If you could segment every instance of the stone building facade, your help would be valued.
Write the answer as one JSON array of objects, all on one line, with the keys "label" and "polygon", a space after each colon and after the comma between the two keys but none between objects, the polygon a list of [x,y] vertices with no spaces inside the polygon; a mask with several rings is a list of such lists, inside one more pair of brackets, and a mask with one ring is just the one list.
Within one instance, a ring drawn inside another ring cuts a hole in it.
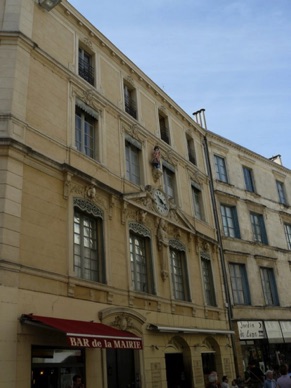
[{"label": "stone building facade", "polygon": [[[236,376],[233,355],[233,329],[230,324],[225,287],[224,264],[221,260],[211,193],[211,181],[205,161],[205,130],[193,120],[153,82],[65,0],[49,11],[43,7],[51,1],[15,0],[0,2],[0,164],[1,168],[0,233],[0,342],[1,388],[47,388],[54,387],[67,388],[75,374],[81,374],[87,388],[100,387],[203,387],[208,373],[216,368],[219,375]],[[276,260],[268,258],[263,251],[258,259],[274,264]]]},{"label": "stone building facade", "polygon": [[291,232],[291,214],[290,207],[291,179],[290,170],[283,166],[279,155],[269,159],[263,157],[208,131],[207,136],[216,202],[217,223],[219,224],[219,238],[223,247],[222,252],[227,280],[228,298],[230,309],[231,327],[236,333],[235,357],[240,371],[246,368],[249,362],[255,362],[264,370],[275,367],[280,364],[286,362],[290,364],[291,358],[291,312],[290,308]]}]

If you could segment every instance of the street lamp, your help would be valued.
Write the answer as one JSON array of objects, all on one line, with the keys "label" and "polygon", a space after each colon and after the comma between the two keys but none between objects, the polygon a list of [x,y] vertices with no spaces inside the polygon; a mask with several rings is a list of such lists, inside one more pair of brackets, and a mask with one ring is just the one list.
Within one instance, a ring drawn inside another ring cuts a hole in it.
[{"label": "street lamp", "polygon": [[51,11],[54,7],[60,3],[61,3],[62,0],[38,0],[38,2],[40,6],[48,11]]}]

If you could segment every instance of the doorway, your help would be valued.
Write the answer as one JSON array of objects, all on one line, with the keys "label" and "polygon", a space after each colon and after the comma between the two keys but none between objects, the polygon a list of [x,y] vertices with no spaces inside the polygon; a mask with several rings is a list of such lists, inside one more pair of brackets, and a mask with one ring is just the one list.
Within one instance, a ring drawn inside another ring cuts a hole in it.
[{"label": "doorway", "polygon": [[170,388],[186,388],[190,387],[190,385],[188,381],[186,376],[184,362],[182,353],[167,353],[169,354],[165,354],[166,365],[167,387]]},{"label": "doorway", "polygon": [[107,369],[107,376],[108,388],[139,388],[139,374],[135,365],[135,357],[134,350],[126,349],[106,349]]}]

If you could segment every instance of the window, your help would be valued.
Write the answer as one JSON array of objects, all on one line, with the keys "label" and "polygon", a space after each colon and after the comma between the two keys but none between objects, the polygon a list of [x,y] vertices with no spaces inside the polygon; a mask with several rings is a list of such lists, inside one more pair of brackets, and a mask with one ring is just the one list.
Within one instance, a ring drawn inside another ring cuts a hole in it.
[{"label": "window", "polygon": [[96,158],[96,134],[98,121],[95,117],[79,107],[80,106],[76,106],[75,115],[75,143],[77,150],[92,158]]},{"label": "window", "polygon": [[[126,161],[126,175],[127,179],[136,184],[140,184],[140,148],[133,144],[129,141],[125,141]],[[137,143],[139,142],[134,142]]]},{"label": "window", "polygon": [[170,136],[169,131],[168,118],[161,112],[159,112],[159,123],[161,139],[168,144],[170,144]]},{"label": "window", "polygon": [[172,282],[174,297],[175,299],[180,300],[188,301],[189,299],[188,274],[187,276],[186,260],[184,248],[178,241],[174,240],[170,240],[170,250],[171,268]]},{"label": "window", "polygon": [[131,86],[129,84],[125,83],[124,86],[124,95],[125,111],[134,118],[137,119],[137,110],[136,97],[136,93],[135,89]]},{"label": "window", "polygon": [[253,236],[253,240],[264,244],[268,244],[268,241],[265,226],[263,215],[261,214],[251,212],[250,214]]},{"label": "window", "polygon": [[82,199],[74,199],[74,270],[77,277],[84,279],[102,283],[105,283],[105,268],[103,228],[103,214],[99,208],[89,202],[87,202]]},{"label": "window", "polygon": [[187,145],[188,155],[189,161],[195,165],[196,165],[196,156],[195,152],[194,141],[192,137],[188,135],[186,135]]},{"label": "window", "polygon": [[240,238],[240,233],[237,215],[236,207],[234,206],[221,205],[221,212],[223,228],[224,235],[230,237],[236,238]]},{"label": "window", "polygon": [[82,48],[79,48],[79,55],[78,62],[79,60],[78,67],[79,75],[88,82],[92,85],[94,85],[94,74],[95,72],[93,64],[93,56],[87,52]]},{"label": "window", "polygon": [[289,249],[291,250],[291,224],[284,224],[285,233],[287,242],[288,248]]},{"label": "window", "polygon": [[145,227],[137,223],[130,223],[129,227],[130,229],[130,256],[131,274],[132,286],[134,290],[146,293],[154,293],[153,273],[152,262],[151,246],[150,233]]},{"label": "window", "polygon": [[255,192],[255,187],[254,183],[253,170],[247,167],[243,166],[243,170],[245,183],[246,190],[250,192]]},{"label": "window", "polygon": [[31,375],[32,377],[31,386],[36,387],[61,387],[63,388],[72,386],[72,377],[77,374],[85,378],[86,375],[85,370],[85,350],[80,348],[79,349],[67,348],[56,348],[33,345],[31,349]]},{"label": "window", "polygon": [[195,216],[199,219],[204,220],[203,202],[202,197],[202,192],[200,188],[197,184],[192,184],[192,188],[191,186],[192,191],[192,195],[194,207]]},{"label": "window", "polygon": [[261,267],[260,269],[263,291],[266,305],[271,305],[275,306],[280,304],[279,303],[276,284],[275,279],[274,272],[272,268]]},{"label": "window", "polygon": [[171,167],[170,169],[163,164],[163,175],[164,187],[164,191],[167,195],[169,199],[174,199],[175,197],[175,174]]},{"label": "window", "polygon": [[234,264],[230,263],[229,265],[230,275],[231,284],[233,297],[233,301],[235,305],[249,305],[250,303],[250,298],[248,282],[247,277],[246,268],[244,264]]},{"label": "window", "polygon": [[214,158],[215,158],[216,176],[218,180],[223,182],[228,183],[228,179],[226,169],[225,159],[222,157],[215,155]]},{"label": "window", "polygon": [[210,258],[205,255],[201,257],[202,273],[204,288],[205,301],[207,305],[212,306],[216,306],[215,290],[214,287],[213,277]]},{"label": "window", "polygon": [[279,202],[282,204],[287,205],[287,202],[285,190],[284,183],[279,181],[276,181],[276,184],[279,198]]}]

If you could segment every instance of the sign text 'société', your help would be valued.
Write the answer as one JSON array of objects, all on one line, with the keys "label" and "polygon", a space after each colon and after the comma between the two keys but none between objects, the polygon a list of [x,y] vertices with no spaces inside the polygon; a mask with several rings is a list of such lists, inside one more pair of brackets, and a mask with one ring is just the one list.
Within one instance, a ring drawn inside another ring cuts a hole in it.
[{"label": "sign text 'soci\u00e9t\u00e9'", "polygon": [[99,348],[125,349],[134,349],[138,350],[142,349],[142,341],[139,339],[135,340],[123,339],[125,340],[119,339],[103,339],[83,337],[71,336],[67,337],[70,346],[76,347]]}]

